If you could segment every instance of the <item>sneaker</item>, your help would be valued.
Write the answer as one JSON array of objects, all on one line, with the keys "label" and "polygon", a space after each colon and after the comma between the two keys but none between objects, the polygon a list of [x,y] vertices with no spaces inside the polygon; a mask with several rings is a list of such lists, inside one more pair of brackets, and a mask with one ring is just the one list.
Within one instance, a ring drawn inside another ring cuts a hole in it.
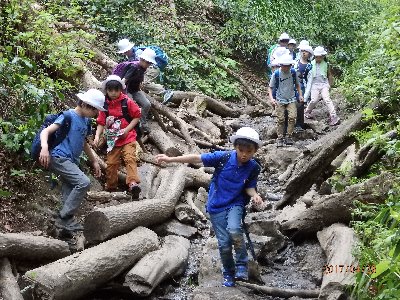
[{"label": "sneaker", "polygon": [[172,99],[174,92],[170,90],[166,90],[164,96],[163,95],[163,100],[162,104],[166,104]]},{"label": "sneaker", "polygon": [[329,125],[332,126],[336,125],[338,124],[340,120],[338,116],[336,115],[334,115],[330,117]]},{"label": "sneaker", "polygon": [[304,113],[304,117],[308,119],[312,119],[313,118],[311,114],[312,113],[306,112]]},{"label": "sneaker", "polygon": [[246,266],[237,266],[236,269],[235,276],[235,280],[247,281],[248,279],[248,270]]},{"label": "sneaker", "polygon": [[135,182],[131,182],[129,185],[129,191],[131,194],[133,199],[138,199],[141,191],[140,185]]},{"label": "sneaker", "polygon": [[76,220],[72,217],[62,218],[59,216],[55,219],[55,226],[58,228],[63,229],[67,231],[83,231],[83,226]]},{"label": "sneaker", "polygon": [[288,145],[293,145],[294,143],[294,142],[291,136],[289,135],[287,136],[286,136],[285,140],[285,144]]},{"label": "sneaker", "polygon": [[235,285],[234,277],[231,275],[224,275],[223,286],[228,287],[234,287]]},{"label": "sneaker", "polygon": [[282,137],[278,137],[276,141],[276,146],[279,147],[283,147],[284,145],[284,138]]}]

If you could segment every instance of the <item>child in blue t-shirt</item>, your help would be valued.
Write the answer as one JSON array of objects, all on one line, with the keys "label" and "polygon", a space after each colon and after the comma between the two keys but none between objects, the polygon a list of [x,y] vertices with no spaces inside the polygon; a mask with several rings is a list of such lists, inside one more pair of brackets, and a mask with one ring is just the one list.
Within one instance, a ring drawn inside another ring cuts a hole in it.
[{"label": "child in blue t-shirt", "polygon": [[[230,152],[224,151],[218,151],[211,153],[185,155],[177,157],[169,157],[164,154],[160,154],[155,157],[158,162],[204,163],[204,166],[215,167],[214,175],[210,185],[208,196],[208,201],[206,206],[207,210],[210,215],[210,219],[217,238],[221,261],[223,268],[224,286],[231,287],[235,285],[235,279],[244,280],[248,280],[248,257],[245,242],[243,235],[243,226],[242,221],[245,211],[245,206],[251,197],[254,204],[258,206],[264,202],[256,190],[257,178],[260,172],[260,167],[253,158],[261,143],[258,133],[253,129],[249,127],[242,127],[230,139],[234,146],[234,151]],[[234,247],[235,253],[235,260],[232,251]]]},{"label": "child in blue t-shirt", "polygon": [[89,132],[90,118],[94,118],[97,114],[99,110],[104,110],[103,106],[105,98],[101,91],[94,89],[89,89],[88,92],[76,94],[80,100],[75,108],[68,111],[71,117],[71,124],[67,135],[63,141],[53,149],[49,149],[48,142],[49,136],[62,126],[64,119],[63,114],[58,117],[55,122],[43,130],[40,135],[41,145],[41,150],[39,156],[39,161],[41,165],[59,176],[62,182],[62,207],[57,216],[55,222],[56,227],[63,229],[69,232],[83,230],[82,225],[74,219],[74,215],[78,209],[90,186],[90,180],[82,171],[78,166],[80,154],[84,151],[93,165],[96,177],[101,177],[101,169],[90,147],[85,139]]}]

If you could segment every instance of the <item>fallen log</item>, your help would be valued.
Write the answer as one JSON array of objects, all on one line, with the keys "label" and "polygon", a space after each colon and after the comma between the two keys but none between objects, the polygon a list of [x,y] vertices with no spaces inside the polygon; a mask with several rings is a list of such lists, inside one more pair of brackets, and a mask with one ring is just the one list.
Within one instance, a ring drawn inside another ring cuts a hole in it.
[{"label": "fallen log", "polygon": [[212,175],[205,172],[201,170],[192,168],[186,168],[185,177],[185,188],[191,187],[195,187],[200,188],[198,187],[208,188],[208,186],[211,180]]},{"label": "fallen log", "polygon": [[138,227],[132,231],[96,246],[74,254],[44,266],[26,272],[23,277],[32,287],[32,292],[38,299],[47,300],[53,299],[62,300],[70,300],[79,298],[91,291],[105,284],[132,266],[141,258],[148,253],[159,248],[159,244],[157,235],[149,229],[142,227]]},{"label": "fallen log", "polygon": [[239,281],[238,280],[237,285],[249,288],[250,289],[269,295],[277,297],[287,298],[296,296],[302,298],[318,298],[319,294],[319,290],[312,290],[290,289],[285,289],[272,287],[268,287]]},{"label": "fallen log", "polygon": [[168,188],[164,189],[162,197],[154,199],[148,199],[136,202],[132,202],[103,208],[97,208],[86,217],[84,224],[84,233],[86,240],[90,243],[97,243],[129,231],[138,226],[147,226],[160,223],[168,219],[174,211],[175,205],[184,189],[185,183],[185,168],[183,167],[171,171],[168,177]]},{"label": "fallen log", "polygon": [[28,261],[47,262],[56,260],[67,256],[71,254],[67,243],[63,241],[56,239],[20,233],[0,233],[0,257],[4,257],[28,260]]},{"label": "fallen log", "polygon": [[132,196],[128,194],[125,192],[106,192],[108,191],[93,192],[89,191],[86,196],[87,200],[91,201],[95,201],[103,203],[108,202],[114,200],[118,201],[122,201],[126,200],[128,201],[132,200]]},{"label": "fallen log", "polygon": [[0,299],[5,300],[23,300],[23,296],[22,296],[16,279],[13,274],[9,260],[7,258],[3,258],[1,259],[0,260]]},{"label": "fallen log", "polygon": [[198,217],[200,217],[201,220],[206,220],[206,218],[202,211],[196,206],[194,202],[198,195],[191,191],[187,191],[187,192],[184,199],[187,204],[188,204]]},{"label": "fallen log", "polygon": [[324,196],[317,200],[313,201],[313,205],[307,209],[293,212],[286,220],[282,220],[281,229],[287,233],[294,234],[298,236],[313,234],[322,229],[336,223],[342,223],[347,224],[352,220],[351,211],[354,207],[354,201],[358,200],[364,203],[382,203],[387,197],[388,192],[393,186],[397,179],[392,173],[383,173],[359,184],[348,186],[343,192]]},{"label": "fallen log", "polygon": [[352,253],[358,241],[353,229],[349,228],[342,224],[337,223],[325,228],[317,233],[317,237],[327,258],[327,263],[322,267],[323,277],[321,288],[321,292],[329,285],[332,283],[338,283],[339,292],[343,292],[346,286],[354,285],[356,272],[354,271],[358,264]]},{"label": "fallen log", "polygon": [[189,254],[190,241],[185,238],[178,236],[166,236],[162,247],[158,250],[149,253],[140,260],[126,275],[124,285],[129,287],[134,294],[141,296],[148,296],[160,282],[168,278],[183,274],[186,267]]},{"label": "fallen log", "polygon": [[163,153],[169,156],[179,156],[183,154],[183,152],[178,146],[180,145],[175,144],[168,136],[160,127],[157,123],[153,122],[149,122],[150,132],[148,136],[161,151]]},{"label": "fallen log", "polygon": [[[293,168],[290,168],[290,176],[285,175],[284,177],[288,178],[282,188],[285,192],[283,198],[276,203],[276,208],[280,208],[286,205],[293,204],[298,197],[304,195],[328,168],[333,160],[349,146],[354,142],[355,138],[350,134],[353,132],[366,126],[366,123],[362,121],[362,114],[358,113],[350,119],[343,123],[337,130],[333,131],[314,143],[310,145],[300,158],[296,160]],[[333,174],[324,174],[329,177]]]}]

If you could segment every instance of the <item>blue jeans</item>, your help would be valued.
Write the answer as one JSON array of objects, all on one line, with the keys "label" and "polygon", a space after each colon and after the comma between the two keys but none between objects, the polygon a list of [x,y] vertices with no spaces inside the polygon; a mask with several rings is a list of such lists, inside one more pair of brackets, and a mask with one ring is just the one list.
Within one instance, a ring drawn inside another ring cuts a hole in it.
[{"label": "blue jeans", "polygon": [[[247,268],[248,258],[243,232],[242,219],[243,213],[245,208],[242,206],[235,206],[220,213],[210,214],[210,219],[215,232],[218,244],[224,275],[234,275],[235,271],[235,266],[243,266]],[[234,261],[232,250],[233,247],[235,251],[235,259]]]},{"label": "blue jeans", "polygon": [[60,176],[62,183],[62,198],[63,206],[59,213],[60,213],[61,218],[65,218],[73,216],[77,211],[85,196],[90,187],[90,179],[81,171],[77,165],[68,159],[61,157],[51,157],[49,168],[52,172]]}]

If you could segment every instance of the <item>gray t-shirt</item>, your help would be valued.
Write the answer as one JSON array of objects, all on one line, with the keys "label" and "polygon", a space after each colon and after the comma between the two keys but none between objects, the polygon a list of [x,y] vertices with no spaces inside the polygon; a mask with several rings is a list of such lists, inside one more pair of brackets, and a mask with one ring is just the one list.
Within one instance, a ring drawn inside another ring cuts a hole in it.
[{"label": "gray t-shirt", "polygon": [[[285,73],[280,69],[279,70],[279,84],[278,88],[276,92],[276,99],[279,103],[286,104],[294,102],[296,102],[295,89],[294,81],[293,80],[293,76],[291,72]],[[275,80],[275,74],[272,74],[269,85],[272,89],[275,89],[276,85]],[[296,74],[295,78],[297,84],[299,81],[298,76]]]}]

